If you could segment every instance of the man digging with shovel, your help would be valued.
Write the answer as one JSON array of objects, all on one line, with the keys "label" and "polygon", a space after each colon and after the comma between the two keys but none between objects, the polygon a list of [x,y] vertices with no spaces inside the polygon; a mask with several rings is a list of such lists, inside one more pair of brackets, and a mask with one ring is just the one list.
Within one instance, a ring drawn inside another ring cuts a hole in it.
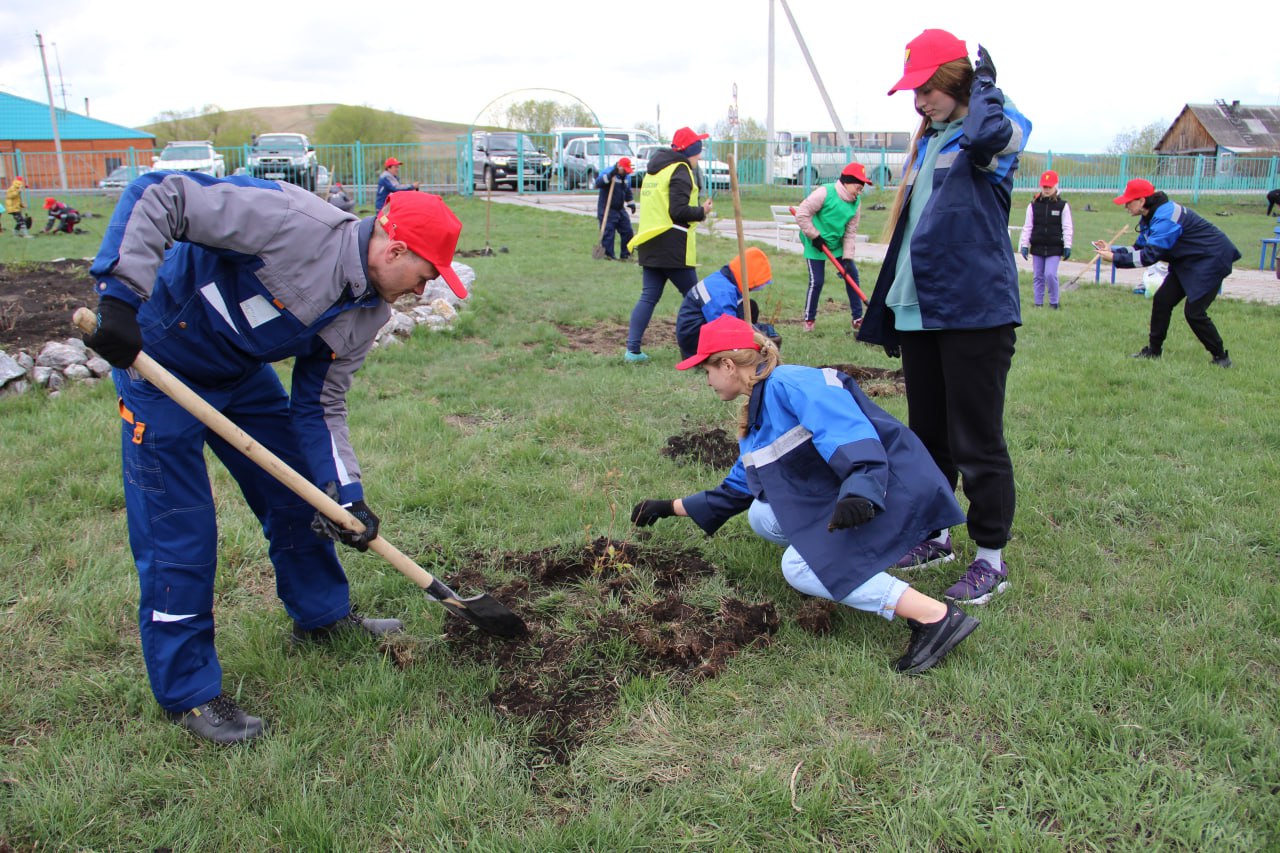
[{"label": "man digging with shovel", "polygon": [[[379,519],[365,503],[359,466],[348,438],[345,395],[394,302],[440,276],[460,299],[468,294],[450,266],[462,225],[437,195],[394,193],[376,218],[359,219],[290,184],[243,178],[216,179],[195,173],[151,172],[132,183],[122,194],[91,270],[99,297],[97,327],[84,341],[113,365],[121,417],[124,487],[130,543],[140,580],[139,618],[142,649],[154,695],[170,719],[201,737],[223,744],[250,740],[266,732],[264,720],[247,714],[222,689],[222,673],[214,644],[214,583],[217,560],[217,519],[203,452],[207,444],[232,474],[265,532],[279,596],[293,620],[293,642],[325,642],[341,635],[376,636],[403,630],[400,620],[361,617],[352,610],[347,580],[331,539],[365,551],[378,536]],[[207,429],[197,417],[132,368],[142,349],[206,402],[344,506],[365,528],[356,534],[319,515],[232,443]],[[271,362],[294,357],[291,392],[286,393]]]}]

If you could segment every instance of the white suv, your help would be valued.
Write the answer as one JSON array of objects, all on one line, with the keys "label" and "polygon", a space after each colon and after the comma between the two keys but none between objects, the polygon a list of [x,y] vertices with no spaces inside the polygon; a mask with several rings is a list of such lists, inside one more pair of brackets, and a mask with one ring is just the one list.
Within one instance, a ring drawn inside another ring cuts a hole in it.
[{"label": "white suv", "polygon": [[217,152],[210,141],[176,141],[168,143],[160,155],[153,159],[153,168],[159,170],[198,172],[221,178],[225,176],[225,162],[222,154]]}]

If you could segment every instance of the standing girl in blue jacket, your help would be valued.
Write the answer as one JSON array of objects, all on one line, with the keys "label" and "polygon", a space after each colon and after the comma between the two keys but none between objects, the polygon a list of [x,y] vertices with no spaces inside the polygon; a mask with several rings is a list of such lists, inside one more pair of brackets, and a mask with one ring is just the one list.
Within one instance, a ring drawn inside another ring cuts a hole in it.
[{"label": "standing girl in blue jacket", "polygon": [[723,401],[745,397],[739,423],[739,459],[719,487],[675,500],[644,499],[632,509],[632,523],[645,527],[664,517],[688,516],[709,535],[715,533],[731,516],[746,510],[751,528],[765,539],[787,547],[781,563],[785,580],[799,591],[892,619],[895,615],[907,619],[912,634],[907,650],[894,664],[899,672],[915,675],[934,666],[980,624],[954,604],[931,599],[883,571],[931,530],[956,524],[963,517],[951,488],[918,440],[905,426],[871,402],[850,377],[834,370],[782,365],[775,344],[743,320],[725,314],[701,328],[696,354],[676,365],[679,370],[702,366],[709,385]]},{"label": "standing girl in blue jacket", "polygon": [[[902,356],[910,425],[953,487],[961,480],[968,502],[967,527],[978,553],[961,579],[944,593],[948,599],[982,605],[1009,586],[1002,550],[1010,536],[1015,506],[1014,473],[1002,429],[1006,381],[1021,320],[1017,273],[1008,234],[1013,176],[1032,125],[995,85],[996,70],[984,48],[979,46],[976,66],[970,64],[965,43],[946,31],[931,29],[909,43],[903,76],[888,92],[914,89],[914,105],[922,119],[909,151],[909,166],[889,217],[894,231],[858,340],[885,345],[886,353]],[[902,570],[954,559],[949,532],[939,529],[898,562]]]}]

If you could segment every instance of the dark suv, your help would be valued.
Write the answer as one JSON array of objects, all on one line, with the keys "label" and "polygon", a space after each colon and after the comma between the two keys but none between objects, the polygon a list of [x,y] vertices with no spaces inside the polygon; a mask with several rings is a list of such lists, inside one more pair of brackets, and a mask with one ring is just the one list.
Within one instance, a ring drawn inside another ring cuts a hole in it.
[{"label": "dark suv", "polygon": [[523,167],[524,189],[547,191],[551,179],[552,161],[527,135],[514,132],[481,132],[473,134],[473,179],[478,187],[493,190],[504,184],[514,189]]},{"label": "dark suv", "polygon": [[266,133],[256,137],[248,153],[248,173],[254,177],[270,180],[284,180],[301,186],[314,192],[317,186],[318,168],[317,156],[307,136],[299,133]]}]

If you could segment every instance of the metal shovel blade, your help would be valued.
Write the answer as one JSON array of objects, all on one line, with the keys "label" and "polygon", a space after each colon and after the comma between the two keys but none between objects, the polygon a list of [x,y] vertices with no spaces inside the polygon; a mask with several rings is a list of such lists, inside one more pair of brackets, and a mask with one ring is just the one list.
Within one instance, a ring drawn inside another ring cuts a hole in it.
[{"label": "metal shovel blade", "polygon": [[603,245],[597,244],[592,248],[592,258],[596,260],[604,259],[605,253]]},{"label": "metal shovel blade", "polygon": [[467,599],[461,599],[448,587],[437,579],[433,579],[432,584],[425,589],[426,596],[438,602],[451,612],[490,634],[507,638],[518,638],[528,635],[528,628],[520,617],[496,599],[486,593]]}]

